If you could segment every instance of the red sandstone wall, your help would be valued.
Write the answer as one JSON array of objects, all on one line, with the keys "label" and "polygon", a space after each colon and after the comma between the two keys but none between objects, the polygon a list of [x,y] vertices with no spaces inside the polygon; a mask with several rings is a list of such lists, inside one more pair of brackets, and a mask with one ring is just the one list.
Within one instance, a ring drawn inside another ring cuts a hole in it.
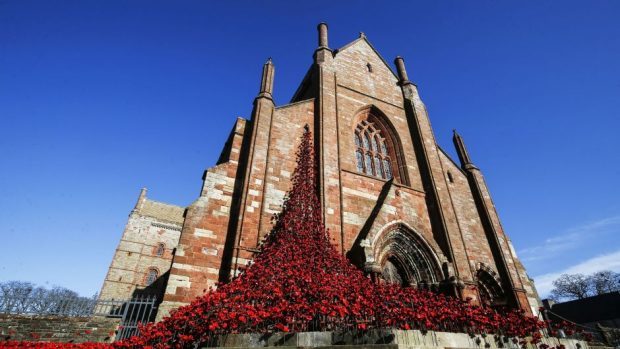
[{"label": "red sandstone wall", "polygon": [[[253,178],[256,185],[255,192],[248,193],[248,198],[252,200],[246,206],[246,214],[256,212],[260,213],[257,226],[249,223],[247,215],[244,221],[244,233],[241,238],[243,247],[256,248],[262,239],[272,228],[271,220],[274,213],[280,212],[285,194],[290,190],[291,185],[290,178],[296,166],[296,151],[304,131],[303,127],[307,124],[312,128],[314,120],[314,100],[309,100],[275,108],[269,133],[269,137],[266,143],[255,143],[255,149],[263,148],[267,150],[266,167],[261,174],[258,170]],[[258,181],[262,182],[259,188]]]},{"label": "red sandstone wall", "polygon": [[178,246],[173,261],[163,303],[159,306],[158,319],[167,314],[170,310],[187,303],[215,285],[218,280],[227,236],[233,192],[235,188],[239,157],[247,123],[242,119],[238,119],[233,128],[231,137],[232,143],[230,153],[225,157],[227,161],[204,171],[203,186],[200,197],[188,207]]},{"label": "red sandstone wall", "polygon": [[[458,166],[443,153],[441,153],[442,164],[445,170],[444,172],[448,185],[451,201],[455,209],[465,245],[470,268],[475,271],[477,263],[483,263],[490,266],[495,270],[497,270],[490,248],[489,244],[482,226],[466,175],[463,172]],[[452,176],[453,182],[448,181],[448,171]],[[465,280],[472,282],[474,278],[469,278]]]},{"label": "red sandstone wall", "polygon": [[[226,150],[219,164],[206,172],[202,194],[188,209],[177,252],[173,262],[162,312],[188,302],[228,274],[219,269],[230,258],[232,270],[243,267],[252,257],[260,240],[271,228],[271,216],[280,210],[285,193],[290,189],[290,178],[295,166],[295,151],[306,123],[317,134],[325,221],[336,244],[345,252],[353,247],[363,226],[367,226],[367,239],[371,243],[395,223],[404,224],[425,239],[441,264],[452,258],[453,266],[463,281],[473,284],[476,265],[481,263],[497,269],[465,175],[437,146],[425,108],[415,88],[410,96],[414,104],[407,106],[398,80],[366,40],[360,39],[340,50],[334,59],[329,51],[317,52],[317,64],[311,71],[312,83],[308,89],[316,88],[316,98],[278,107],[267,97],[257,98],[251,122],[240,119],[234,127],[230,149]],[[401,146],[403,177],[391,185],[384,180],[357,173],[355,163],[353,131],[362,110],[371,105],[381,111],[393,128]],[[428,193],[424,191],[424,180],[433,184],[449,243],[437,242],[437,231],[433,231],[427,205]],[[527,277],[510,250],[496,214],[492,220],[500,233],[500,244],[512,275],[519,285]],[[239,206],[237,224],[230,224],[230,213],[236,202]],[[430,178],[422,178],[420,167],[426,160]],[[377,207],[377,199],[384,189],[384,203]],[[494,208],[485,186],[484,199]],[[238,169],[239,160],[249,161],[243,168]],[[446,178],[448,170],[453,176],[453,183]],[[413,131],[414,127],[421,129],[419,134]],[[303,95],[314,95],[306,90]],[[233,254],[225,255],[226,248]]]}]

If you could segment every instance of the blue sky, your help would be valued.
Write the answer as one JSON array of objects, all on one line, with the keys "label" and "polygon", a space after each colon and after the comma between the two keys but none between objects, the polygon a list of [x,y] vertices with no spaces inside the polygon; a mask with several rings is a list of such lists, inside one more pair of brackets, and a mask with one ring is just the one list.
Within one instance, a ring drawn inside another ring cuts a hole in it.
[{"label": "blue sky", "polygon": [[156,1],[0,1],[0,242],[0,280],[19,279],[46,285],[61,285],[89,295],[98,291],[140,187],[148,187],[150,199],[188,206],[199,194],[202,171],[214,164],[236,116],[249,117],[253,99],[257,93],[262,62],[272,56],[276,67],[275,103],[286,104],[311,63],[316,43],[316,25],[321,21],[329,22],[330,47],[337,48],[355,39],[361,30],[390,63],[397,54],[405,57],[410,79],[416,82],[428,108],[438,142],[452,155],[451,130],[456,127],[465,139],[474,162],[483,170],[504,226],[529,271],[545,294],[554,276],[565,271],[591,272],[604,267],[620,271],[620,140],[618,136],[620,101],[620,1],[418,2],[384,3],[365,1],[258,2]]}]

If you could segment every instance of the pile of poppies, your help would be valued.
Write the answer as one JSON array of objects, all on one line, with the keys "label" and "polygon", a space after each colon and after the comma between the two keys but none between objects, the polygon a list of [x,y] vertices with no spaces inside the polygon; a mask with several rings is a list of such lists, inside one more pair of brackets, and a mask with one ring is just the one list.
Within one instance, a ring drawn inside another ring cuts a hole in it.
[{"label": "pile of poppies", "polygon": [[43,342],[39,342],[17,341],[6,340],[4,341],[0,341],[0,348],[29,349],[110,349],[112,344],[100,343],[61,343]]},{"label": "pile of poppies", "polygon": [[[148,324],[140,329],[140,335],[112,344],[117,348],[192,348],[210,344],[220,335],[235,333],[258,333],[320,331],[364,331],[376,328],[415,329],[484,334],[494,334],[520,342],[528,335],[537,341],[546,323],[515,310],[499,313],[492,309],[474,306],[460,300],[428,291],[391,285],[374,283],[337,251],[329,241],[329,233],[323,226],[316,182],[317,175],[310,131],[306,130],[297,153],[297,167],[292,178],[293,185],[285,201],[282,212],[274,218],[274,228],[262,243],[260,252],[242,274],[227,284],[222,284],[157,323]],[[83,348],[100,348],[100,344],[84,344]],[[57,348],[56,343],[49,346],[33,346],[39,348]]]}]

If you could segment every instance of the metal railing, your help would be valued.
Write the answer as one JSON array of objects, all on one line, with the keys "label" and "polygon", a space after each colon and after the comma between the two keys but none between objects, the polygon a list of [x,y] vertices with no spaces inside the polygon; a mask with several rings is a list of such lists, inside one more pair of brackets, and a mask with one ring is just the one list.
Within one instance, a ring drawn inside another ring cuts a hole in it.
[{"label": "metal railing", "polygon": [[70,296],[52,296],[40,297],[29,295],[12,295],[0,294],[0,314],[47,316],[72,317],[93,317],[97,316],[120,319],[120,324],[116,336],[116,340],[124,339],[138,334],[138,325],[154,321],[157,310],[157,297],[148,295],[134,297],[127,300],[109,300]]},{"label": "metal railing", "polygon": [[81,297],[53,296],[49,296],[41,297],[29,295],[6,295],[0,294],[0,313],[26,315],[47,315],[70,316],[89,316],[94,312],[97,305],[97,300],[95,299]]}]

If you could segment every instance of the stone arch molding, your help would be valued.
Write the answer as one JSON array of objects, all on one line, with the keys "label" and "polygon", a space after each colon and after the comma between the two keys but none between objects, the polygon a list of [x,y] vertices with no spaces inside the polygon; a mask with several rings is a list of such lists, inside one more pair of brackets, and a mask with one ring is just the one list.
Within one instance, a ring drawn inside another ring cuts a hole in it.
[{"label": "stone arch molding", "polygon": [[475,267],[476,271],[475,275],[475,279],[478,285],[480,296],[483,297],[482,302],[488,302],[488,305],[500,305],[505,303],[505,290],[503,289],[501,280],[498,274],[494,269],[482,262],[478,262]]},{"label": "stone arch molding", "polygon": [[407,224],[401,221],[395,221],[387,225],[361,242],[364,251],[366,271],[378,275],[385,273],[391,269],[397,270],[396,280],[403,285],[410,286],[436,286],[448,277],[449,264],[445,256],[430,245],[426,240]]}]

